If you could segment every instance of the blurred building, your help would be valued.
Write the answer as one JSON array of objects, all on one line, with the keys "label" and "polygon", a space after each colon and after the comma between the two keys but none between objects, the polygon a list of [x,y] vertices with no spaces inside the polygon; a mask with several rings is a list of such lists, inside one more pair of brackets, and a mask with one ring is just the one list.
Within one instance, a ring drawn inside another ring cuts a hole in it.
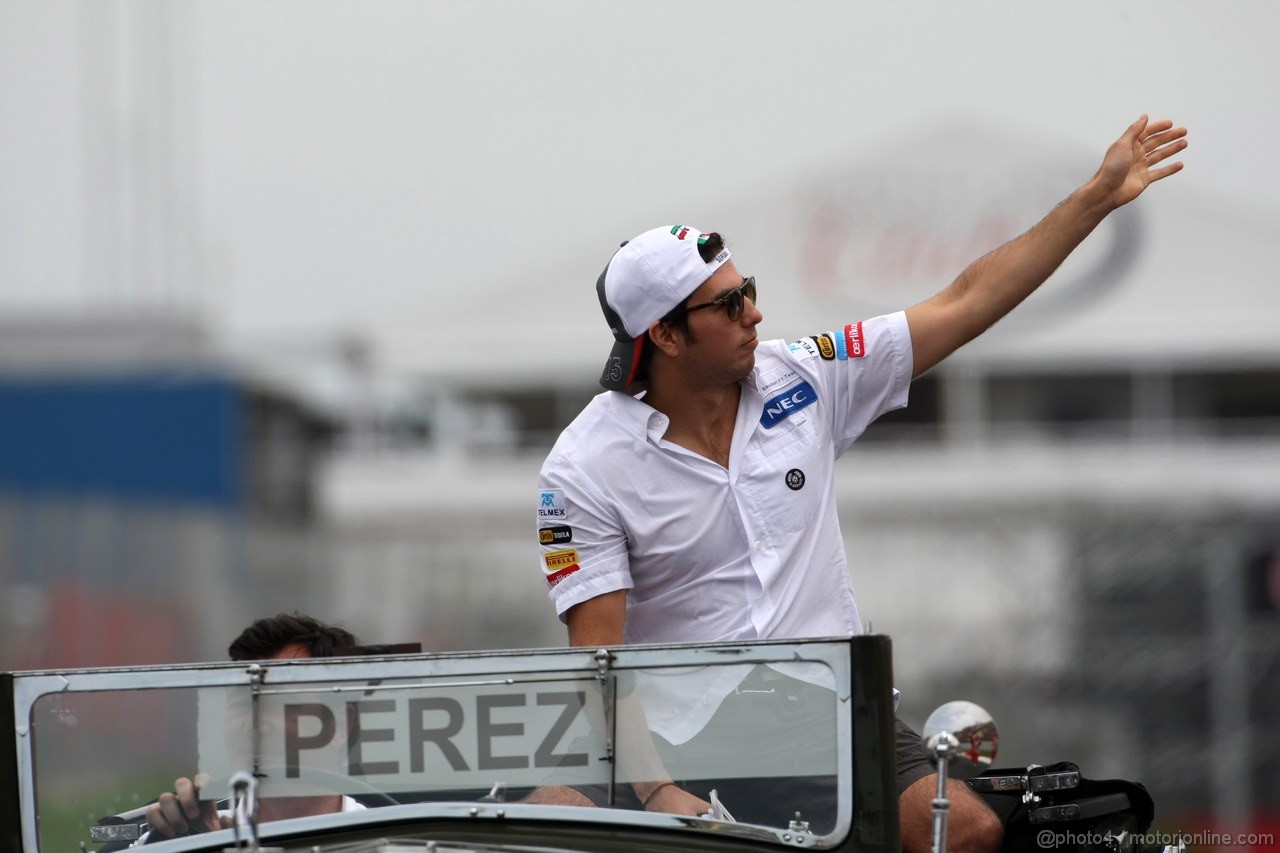
[{"label": "blurred building", "polygon": [[310,568],[317,538],[314,528],[317,459],[334,425],[290,391],[255,378],[217,357],[198,323],[168,317],[108,317],[6,321],[0,329],[0,601],[0,634],[7,638],[0,656],[5,669],[163,662],[221,657],[229,639],[264,609],[307,609],[307,581],[323,584]]}]

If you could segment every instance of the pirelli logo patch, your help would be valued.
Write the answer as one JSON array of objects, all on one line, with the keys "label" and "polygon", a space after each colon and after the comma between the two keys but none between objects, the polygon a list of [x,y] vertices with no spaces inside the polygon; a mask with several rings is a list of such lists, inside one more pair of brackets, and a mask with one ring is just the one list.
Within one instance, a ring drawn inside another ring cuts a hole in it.
[{"label": "pirelli logo patch", "polygon": [[543,555],[544,571],[548,584],[553,587],[570,575],[579,570],[578,557],[576,549],[566,549],[548,552]]}]

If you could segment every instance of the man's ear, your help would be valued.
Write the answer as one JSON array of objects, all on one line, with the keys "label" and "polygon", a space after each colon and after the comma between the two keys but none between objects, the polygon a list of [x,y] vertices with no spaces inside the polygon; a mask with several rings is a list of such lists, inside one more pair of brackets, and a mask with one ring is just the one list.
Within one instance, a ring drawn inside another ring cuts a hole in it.
[{"label": "man's ear", "polygon": [[683,335],[674,327],[660,321],[653,324],[649,329],[648,334],[655,347],[665,355],[669,357],[675,357],[681,350],[685,342]]}]

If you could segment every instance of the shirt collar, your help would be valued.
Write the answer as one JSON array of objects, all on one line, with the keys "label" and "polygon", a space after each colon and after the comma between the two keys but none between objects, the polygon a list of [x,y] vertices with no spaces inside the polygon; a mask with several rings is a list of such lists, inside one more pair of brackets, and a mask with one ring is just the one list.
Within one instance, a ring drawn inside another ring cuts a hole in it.
[{"label": "shirt collar", "polygon": [[[619,391],[608,391],[619,420],[638,437],[643,437],[656,444],[663,438],[669,425],[669,418],[648,404],[644,400]],[[751,372],[739,381],[745,391],[759,397],[759,377],[761,366],[758,359]]]},{"label": "shirt collar", "polygon": [[613,391],[607,392],[610,396],[614,411],[619,421],[635,436],[640,439],[647,439],[655,444],[662,439],[669,424],[669,418],[639,398],[633,397],[623,392]]}]

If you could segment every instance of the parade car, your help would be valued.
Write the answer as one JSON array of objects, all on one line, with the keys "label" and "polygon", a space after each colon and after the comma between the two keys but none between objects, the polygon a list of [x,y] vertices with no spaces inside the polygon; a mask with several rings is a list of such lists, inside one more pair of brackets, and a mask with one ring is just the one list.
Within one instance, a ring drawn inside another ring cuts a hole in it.
[{"label": "parade car", "polygon": [[[0,673],[0,720],[9,734],[0,745],[0,848],[27,853],[105,852],[144,846],[163,853],[252,849],[326,853],[434,851],[765,851],[799,848],[838,851],[892,851],[899,847],[893,767],[890,651],[886,637],[867,636],[817,640],[443,654],[385,655],[139,668]],[[214,803],[226,827],[172,838],[148,830],[146,809],[180,777],[199,779],[200,796]],[[673,784],[711,804],[705,813],[693,817],[645,810],[640,793]],[[273,819],[274,803],[341,802],[324,813]]]}]

